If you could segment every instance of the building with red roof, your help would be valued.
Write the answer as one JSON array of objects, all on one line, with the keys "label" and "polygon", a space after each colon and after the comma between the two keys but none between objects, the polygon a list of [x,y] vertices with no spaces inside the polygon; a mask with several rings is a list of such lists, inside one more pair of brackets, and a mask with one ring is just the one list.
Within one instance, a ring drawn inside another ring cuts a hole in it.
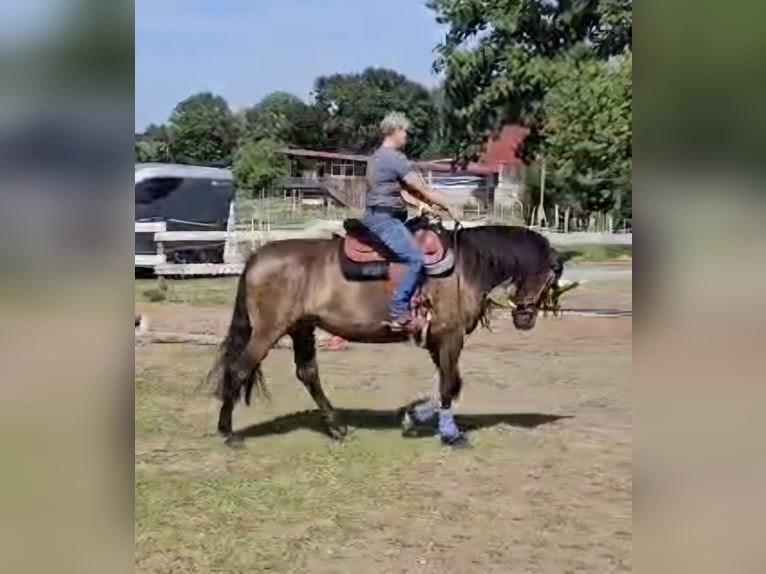
[{"label": "building with red roof", "polygon": [[[506,125],[497,136],[488,141],[478,161],[456,170],[451,159],[416,162],[423,174],[431,184],[445,192],[456,205],[473,205],[479,213],[492,209],[493,204],[514,205],[517,201],[520,183],[521,147],[529,130],[517,125]],[[277,186],[294,197],[298,203],[331,203],[362,208],[366,184],[365,175],[368,156],[357,154],[286,148],[280,151],[291,161],[291,176],[278,180]]]},{"label": "building with red roof", "polygon": [[522,167],[524,164],[521,158],[521,152],[524,140],[529,133],[529,129],[519,125],[514,124],[510,124],[503,127],[497,137],[491,139],[486,143],[484,151],[480,156],[479,163],[484,166],[493,167],[495,171],[499,171],[504,167]]}]

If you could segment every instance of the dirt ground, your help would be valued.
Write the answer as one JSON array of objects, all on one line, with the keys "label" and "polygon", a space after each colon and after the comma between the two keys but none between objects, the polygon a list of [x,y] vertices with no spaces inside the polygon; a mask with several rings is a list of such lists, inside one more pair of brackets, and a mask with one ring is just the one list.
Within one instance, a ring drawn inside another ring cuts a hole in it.
[{"label": "dirt ground", "polygon": [[[273,350],[263,366],[274,395],[272,402],[235,409],[235,428],[248,430],[244,450],[232,451],[214,433],[218,405],[199,384],[214,355],[212,346],[152,345],[136,347],[136,570],[142,572],[266,572],[383,574],[388,573],[603,573],[631,571],[632,529],[631,371],[632,317],[571,317],[541,320],[532,332],[516,332],[508,320],[495,320],[492,333],[481,331],[471,337],[460,362],[466,385],[457,409],[458,423],[469,429],[473,449],[453,452],[440,445],[436,437],[403,438],[396,408],[435,389],[434,370],[425,352],[407,345],[374,346],[352,345],[346,350],[320,353],[320,372],[326,392],[352,428],[350,440],[338,446],[323,435],[311,399],[293,375],[291,350]],[[153,284],[137,282],[135,310],[149,314],[152,330],[223,333],[231,313],[232,280],[172,283],[166,302],[146,303],[143,292]],[[576,309],[631,309],[631,285],[629,281],[592,282],[567,297],[565,304]]]}]

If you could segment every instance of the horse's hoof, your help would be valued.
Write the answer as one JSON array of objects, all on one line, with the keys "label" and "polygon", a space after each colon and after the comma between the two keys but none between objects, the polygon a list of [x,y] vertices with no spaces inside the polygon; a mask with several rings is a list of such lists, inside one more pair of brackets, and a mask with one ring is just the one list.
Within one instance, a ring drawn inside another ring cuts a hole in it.
[{"label": "horse's hoof", "polygon": [[451,447],[451,448],[460,449],[470,448],[470,442],[465,434],[461,433],[453,436],[441,436],[441,441],[443,445]]},{"label": "horse's hoof", "polygon": [[242,436],[232,434],[232,435],[227,436],[225,440],[225,444],[231,448],[236,449],[240,449],[244,448],[244,440]]},{"label": "horse's hoof", "polygon": [[339,442],[344,440],[348,435],[348,427],[345,425],[333,425],[328,427],[328,433],[331,438]]},{"label": "horse's hoof", "polygon": [[426,420],[422,421],[418,420],[414,413],[407,411],[402,418],[401,425],[402,436],[406,438],[419,438],[429,436],[434,436],[436,433],[436,429],[433,420]]}]

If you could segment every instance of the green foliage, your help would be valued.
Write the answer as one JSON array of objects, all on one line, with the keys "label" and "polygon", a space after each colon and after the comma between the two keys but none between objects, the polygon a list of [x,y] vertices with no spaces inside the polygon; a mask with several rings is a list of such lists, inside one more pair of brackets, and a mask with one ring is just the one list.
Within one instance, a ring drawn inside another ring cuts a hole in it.
[{"label": "green foliage", "polygon": [[162,147],[161,143],[150,141],[143,141],[137,140],[134,145],[135,162],[138,163],[164,162],[168,159],[167,149]]},{"label": "green foliage", "polygon": [[277,150],[283,146],[369,153],[380,143],[379,122],[390,111],[403,111],[413,123],[406,154],[423,159],[451,157],[474,158],[501,126],[515,122],[531,128],[522,153],[532,166],[527,172],[527,208],[537,205],[542,162],[546,163],[545,204],[573,208],[572,213],[612,210],[619,218],[632,217],[632,0],[586,0],[582,2],[537,0],[428,0],[428,4],[448,31],[439,47],[434,68],[444,74],[444,84],[432,91],[392,70],[368,67],[364,72],[323,76],[316,79],[312,103],[281,90],[267,95],[256,104],[234,116],[223,98],[207,92],[195,95],[176,105],[168,126],[150,126],[136,138],[135,150],[137,161],[165,161],[232,166],[239,187],[253,191],[269,188],[278,177],[288,174],[288,166]]},{"label": "green foliage", "polygon": [[208,165],[227,166],[231,164],[239,134],[239,126],[226,101],[223,97],[207,92],[191,96],[178,104],[171,115],[169,133],[170,140],[169,145],[170,155],[175,162]]},{"label": "green foliage", "polygon": [[590,244],[580,245],[568,246],[566,250],[575,254],[573,260],[579,262],[592,262],[611,261],[621,259],[632,258],[632,245]]},{"label": "green foliage", "polygon": [[232,169],[237,187],[241,189],[253,191],[269,188],[277,178],[289,175],[289,168],[287,160],[279,151],[284,145],[277,140],[268,138],[257,140],[247,140],[239,148],[236,153]]},{"label": "green foliage", "polygon": [[320,110],[308,104],[293,94],[277,91],[266,96],[254,106],[245,111],[244,118],[245,128],[245,138],[253,140],[270,138],[288,142],[296,147],[317,148],[322,147],[324,143],[324,117]]},{"label": "green foliage", "polygon": [[544,154],[551,179],[557,187],[574,191],[584,212],[611,210],[620,197],[629,195],[632,159],[632,54],[628,52],[607,62],[591,58],[568,58],[557,65],[555,85],[547,92],[544,102],[545,121],[542,131],[544,139]]},{"label": "green foliage", "polygon": [[158,142],[168,143],[170,139],[169,129],[166,125],[162,125],[150,124],[145,130],[142,136],[145,140],[146,139]]},{"label": "green foliage", "polygon": [[565,57],[578,53],[605,60],[621,53],[632,43],[632,0],[590,0],[582,2],[552,2],[544,0],[430,0],[427,5],[436,12],[438,22],[448,27],[446,39],[439,45],[435,68],[444,74],[450,144],[467,157],[475,156],[489,137],[507,123],[519,123],[532,128],[526,152],[534,155],[544,119],[544,102],[546,94],[558,79],[557,67]]},{"label": "green foliage", "polygon": [[[467,159],[478,155],[486,141],[505,124],[517,123],[531,128],[523,152],[527,160],[546,160],[546,198],[587,211],[600,211],[630,205],[632,70],[632,0],[589,0],[582,2],[552,2],[544,0],[431,0],[427,4],[437,13],[437,20],[448,27],[447,35],[439,47],[435,68],[445,75],[445,136],[449,147]],[[539,188],[539,173],[532,173],[529,179],[532,196]]]},{"label": "green foliage", "polygon": [[453,157],[452,151],[448,145],[447,132],[447,125],[446,102],[443,85],[431,90],[430,95],[434,106],[435,114],[431,127],[427,145],[418,158],[424,160],[432,160]]},{"label": "green foliage", "polygon": [[432,92],[393,70],[370,68],[358,74],[338,74],[318,78],[315,83],[314,102],[308,103],[288,92],[278,91],[270,93],[253,106],[235,115],[231,113],[224,99],[209,93],[197,94],[178,104],[173,112],[169,126],[150,125],[144,133],[136,136],[136,161],[172,161],[187,163],[230,165],[239,146],[266,139],[299,148],[341,150],[365,153],[375,148],[380,142],[379,123],[387,112],[396,111],[404,112],[413,124],[406,152],[413,157],[439,158],[449,155],[443,143],[445,121],[442,112],[443,93],[440,88]]},{"label": "green foliage", "polygon": [[169,146],[169,135],[166,127],[152,124],[141,134],[136,134],[135,141],[135,163],[161,162],[167,162],[171,161]]},{"label": "green foliage", "polygon": [[412,125],[406,153],[413,157],[419,157],[428,146],[432,131],[435,125],[436,108],[428,90],[421,85],[392,70],[377,68],[369,68],[359,74],[337,74],[318,78],[315,84],[315,104],[326,116],[325,128],[327,135],[327,147],[365,153],[374,149],[380,143],[379,123],[388,112],[400,111],[406,114]]},{"label": "green foliage", "polygon": [[278,139],[288,139],[291,129],[291,118],[295,109],[305,105],[301,99],[289,93],[280,91],[270,93],[254,106],[245,111],[245,136],[251,139],[259,139],[267,137]]}]

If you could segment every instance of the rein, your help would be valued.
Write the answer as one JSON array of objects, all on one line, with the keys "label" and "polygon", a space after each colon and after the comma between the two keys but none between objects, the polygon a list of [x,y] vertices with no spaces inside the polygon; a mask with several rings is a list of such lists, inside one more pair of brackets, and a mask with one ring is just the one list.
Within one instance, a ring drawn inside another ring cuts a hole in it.
[{"label": "rein", "polygon": [[459,264],[459,259],[460,253],[458,241],[459,232],[463,227],[460,221],[455,220],[452,232],[452,242],[455,260],[456,285],[457,297],[457,308],[462,334],[464,335],[462,302],[461,285],[461,270]]},{"label": "rein", "polygon": [[[454,226],[450,233],[450,242],[454,255],[454,273],[456,274],[457,310],[461,328],[464,335],[462,302],[461,283],[459,263],[460,252],[458,243],[459,231],[463,229],[462,223],[458,220],[454,220]],[[442,230],[446,230],[440,218],[421,210],[420,216],[429,219],[431,224],[436,223]],[[421,334],[422,345],[425,345],[429,323],[427,323]]]}]

